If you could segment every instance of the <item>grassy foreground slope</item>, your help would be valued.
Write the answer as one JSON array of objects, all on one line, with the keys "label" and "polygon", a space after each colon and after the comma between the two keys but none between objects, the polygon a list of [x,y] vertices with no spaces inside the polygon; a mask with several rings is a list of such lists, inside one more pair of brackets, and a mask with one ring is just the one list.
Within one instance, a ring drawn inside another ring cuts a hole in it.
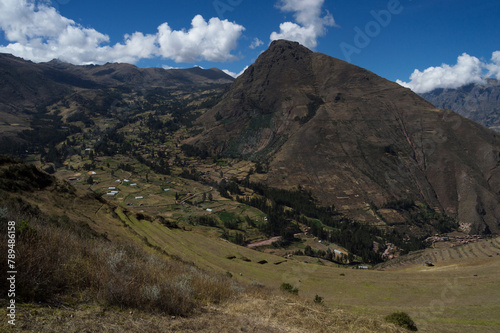
[{"label": "grassy foreground slope", "polygon": [[[478,250],[474,256],[436,262],[436,267],[423,267],[419,261],[391,270],[358,270],[330,267],[311,257],[307,263],[259,252],[209,236],[201,227],[188,230],[167,227],[156,220],[115,206],[84,191],[79,191],[32,168],[7,161],[0,169],[2,208],[8,208],[8,218],[18,221],[29,220],[29,225],[35,232],[17,236],[21,244],[25,238],[25,248],[18,247],[20,259],[19,271],[44,267],[47,287],[34,295],[27,292],[33,288],[28,279],[19,299],[18,330],[46,332],[56,331],[75,332],[79,331],[140,332],[161,331],[170,332],[232,332],[236,331],[279,332],[395,332],[402,330],[383,322],[383,317],[393,312],[404,311],[410,314],[421,332],[498,332],[500,322],[496,316],[500,312],[499,257],[491,253],[499,239],[486,240],[490,252],[482,256]],[[278,293],[279,286],[285,282],[299,289],[298,296]],[[177,303],[186,305],[185,312],[166,302],[177,294]],[[312,303],[315,294],[323,297],[323,306]],[[2,315],[5,319],[5,295],[2,294]],[[6,330],[10,327],[5,320],[0,323],[0,329]],[[470,248],[464,247],[459,253],[467,253]],[[483,247],[483,243],[470,245]]]},{"label": "grassy foreground slope", "polygon": [[423,260],[396,270],[387,271],[346,269],[327,266],[311,258],[309,263],[298,262],[291,258],[286,261],[282,258],[236,246],[218,239],[210,239],[195,232],[186,232],[179,230],[159,230],[153,226],[149,226],[151,233],[144,232],[169,253],[174,253],[186,260],[195,262],[199,267],[208,267],[232,273],[238,280],[257,282],[273,288],[278,288],[281,283],[288,282],[299,289],[299,295],[312,300],[316,294],[322,296],[326,305],[330,307],[344,309],[357,313],[376,317],[403,310],[409,313],[421,331],[438,332],[468,332],[472,329],[476,331],[492,332],[500,328],[500,321],[495,317],[500,310],[500,291],[496,286],[499,281],[500,260],[498,256],[492,257],[485,256],[472,259],[441,261],[433,267],[422,267]]},{"label": "grassy foreground slope", "polygon": [[[6,320],[0,321],[0,331],[41,332],[212,332],[256,331],[265,332],[326,332],[330,331],[349,332],[365,331],[400,332],[403,330],[376,317],[360,315],[316,304],[298,296],[284,294],[261,283],[248,284],[224,272],[225,267],[217,267],[219,255],[240,250],[237,246],[221,241],[222,252],[216,253],[217,246],[209,247],[210,242],[194,231],[173,231],[148,220],[138,220],[139,214],[121,211],[114,206],[84,191],[79,191],[36,169],[2,156],[0,163],[1,232],[0,243],[2,249],[7,249],[6,221],[16,221],[16,326],[12,327]],[[2,318],[7,318],[7,281],[2,278],[0,305]],[[1,271],[7,272],[6,262],[2,261],[0,267]],[[178,243],[184,246],[169,253]],[[182,253],[187,247],[192,247],[190,252]],[[203,253],[210,259],[202,261]],[[243,249],[247,255],[253,251]]]}]

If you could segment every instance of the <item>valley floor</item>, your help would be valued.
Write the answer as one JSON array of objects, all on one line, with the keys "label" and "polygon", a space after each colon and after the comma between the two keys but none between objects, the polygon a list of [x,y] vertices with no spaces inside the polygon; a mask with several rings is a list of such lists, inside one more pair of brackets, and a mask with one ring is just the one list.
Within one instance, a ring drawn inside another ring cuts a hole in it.
[{"label": "valley floor", "polygon": [[[139,236],[147,239],[151,244],[161,247],[168,253],[207,269],[231,273],[235,279],[252,284],[262,284],[275,290],[284,282],[289,283],[299,289],[299,295],[302,299],[313,300],[316,294],[323,297],[325,305],[338,311],[367,318],[382,318],[393,312],[403,311],[409,314],[421,332],[499,332],[500,322],[497,315],[500,311],[500,291],[499,285],[500,257],[494,251],[500,239],[488,239],[475,243],[448,249],[428,249],[403,258],[390,267],[374,270],[363,270],[331,267],[314,258],[295,260],[293,256],[289,259],[235,245],[217,238],[211,238],[195,230],[168,229],[154,222],[140,223],[130,221],[129,225]],[[270,316],[270,314],[250,314],[255,311],[245,298],[242,304],[234,304],[224,309],[218,307],[221,322],[228,324],[232,315],[241,320],[247,316],[254,316],[253,320],[260,321],[259,316]],[[421,264],[430,257],[434,260],[434,267],[426,267]],[[239,307],[243,313],[238,315],[226,312]],[[297,332],[322,332],[311,327],[308,331],[299,328]],[[255,329],[249,331],[282,331],[270,329]],[[199,320],[206,320],[203,316],[191,322],[193,326]],[[274,306],[264,307],[268,311],[275,311]],[[345,330],[359,331],[353,326]],[[296,332],[291,328],[282,332]],[[384,331],[375,327],[370,331]],[[258,325],[254,322],[248,325]]]}]

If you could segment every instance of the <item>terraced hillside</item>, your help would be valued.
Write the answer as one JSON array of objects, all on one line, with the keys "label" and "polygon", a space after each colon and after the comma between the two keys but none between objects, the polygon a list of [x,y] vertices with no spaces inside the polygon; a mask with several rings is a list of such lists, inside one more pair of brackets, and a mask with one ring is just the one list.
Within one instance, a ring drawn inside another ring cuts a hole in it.
[{"label": "terraced hillside", "polygon": [[[206,231],[198,229],[189,231],[168,228],[155,221],[139,221],[131,215],[117,212],[138,238],[183,260],[211,270],[230,273],[234,279],[277,289],[281,283],[289,283],[298,289],[300,298],[313,299],[316,294],[322,296],[326,306],[351,312],[375,317],[404,309],[415,321],[421,332],[492,332],[500,328],[500,321],[495,317],[500,309],[500,290],[495,287],[500,281],[497,273],[500,268],[499,238],[448,249],[430,249],[402,257],[400,262],[391,263],[383,270],[364,270],[333,267],[318,259],[297,257],[285,258],[235,245],[219,238],[207,237]],[[435,266],[429,268],[421,265],[426,260],[432,260]]]},{"label": "terraced hillside", "polygon": [[444,266],[452,264],[474,263],[476,261],[481,262],[489,258],[500,258],[500,237],[495,237],[493,238],[480,240],[480,241],[458,246],[449,246],[437,248],[430,248],[423,250],[413,252],[409,254],[384,263],[378,266],[379,268],[388,269],[399,269],[411,266],[424,264],[427,261],[432,262],[435,267]]}]

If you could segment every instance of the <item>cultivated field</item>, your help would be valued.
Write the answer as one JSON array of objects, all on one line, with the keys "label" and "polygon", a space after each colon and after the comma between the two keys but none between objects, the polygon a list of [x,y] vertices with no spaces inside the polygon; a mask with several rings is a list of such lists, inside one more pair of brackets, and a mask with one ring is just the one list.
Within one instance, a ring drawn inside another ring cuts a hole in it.
[{"label": "cultivated field", "polygon": [[[422,332],[499,332],[500,320],[497,315],[500,311],[500,275],[499,238],[447,249],[430,249],[409,256],[407,260],[381,270],[363,270],[331,267],[311,257],[305,263],[302,258],[285,258],[235,245],[216,237],[211,238],[202,230],[184,231],[180,229],[168,229],[157,222],[137,221],[118,212],[120,216],[140,238],[164,250],[168,253],[204,268],[231,273],[236,279],[265,285],[277,289],[281,283],[288,282],[299,289],[299,295],[312,300],[316,294],[324,298],[325,304],[336,309],[343,309],[370,316],[381,317],[396,311],[408,312]],[[435,267],[425,267],[421,264],[426,260],[433,260]]]}]

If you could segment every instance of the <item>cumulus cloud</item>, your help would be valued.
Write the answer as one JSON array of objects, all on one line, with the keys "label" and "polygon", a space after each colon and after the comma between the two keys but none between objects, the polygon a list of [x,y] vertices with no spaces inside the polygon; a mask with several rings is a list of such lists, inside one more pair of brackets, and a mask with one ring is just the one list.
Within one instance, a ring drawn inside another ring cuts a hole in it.
[{"label": "cumulus cloud", "polygon": [[[425,93],[438,88],[447,88],[454,89],[472,83],[482,83],[488,77],[495,77],[500,80],[500,51],[493,52],[492,63],[486,63],[477,58],[464,53],[458,57],[456,65],[452,66],[444,64],[438,67],[431,67],[426,69],[422,72],[417,69],[411,74],[409,83],[398,80],[396,82],[403,86],[411,89],[417,93]],[[486,69],[488,72],[484,73]]]},{"label": "cumulus cloud", "polygon": [[270,37],[271,41],[281,39],[296,41],[309,48],[315,48],[317,45],[317,38],[326,35],[327,27],[335,26],[335,21],[332,15],[328,12],[322,18],[322,8],[325,0],[280,0],[277,6],[282,12],[293,12],[295,22],[285,22],[280,24],[280,31],[272,33]]},{"label": "cumulus cloud", "polygon": [[110,45],[110,37],[91,28],[86,28],[61,15],[52,6],[32,0],[0,0],[0,28],[9,44],[0,46],[0,52],[8,53],[37,62],[48,61],[55,58],[76,64],[115,62],[135,63],[141,59],[150,58],[157,56],[181,62],[193,62],[197,60],[220,61],[234,60],[236,57],[230,53],[237,47],[237,42],[245,28],[235,23],[215,18],[205,21],[200,14],[193,18],[190,30],[172,30],[166,22],[160,25],[156,34],[144,34],[140,32],[125,35],[123,42]]},{"label": "cumulus cloud", "polygon": [[252,49],[254,49],[258,47],[259,47],[264,44],[264,42],[258,38],[254,38],[254,39],[249,47]]},{"label": "cumulus cloud", "polygon": [[489,71],[487,76],[492,76],[500,80],[500,51],[494,51],[492,57],[492,61],[491,63],[486,65],[486,67]]},{"label": "cumulus cloud", "polygon": [[216,18],[211,18],[207,23],[201,15],[196,15],[192,21],[192,28],[188,31],[183,30],[179,31],[172,30],[166,22],[158,27],[158,34],[159,52],[161,56],[175,60],[177,62],[192,62],[198,59],[202,59],[210,61],[221,61],[234,60],[237,58],[229,52],[236,48],[238,40],[245,28],[240,25]]}]

